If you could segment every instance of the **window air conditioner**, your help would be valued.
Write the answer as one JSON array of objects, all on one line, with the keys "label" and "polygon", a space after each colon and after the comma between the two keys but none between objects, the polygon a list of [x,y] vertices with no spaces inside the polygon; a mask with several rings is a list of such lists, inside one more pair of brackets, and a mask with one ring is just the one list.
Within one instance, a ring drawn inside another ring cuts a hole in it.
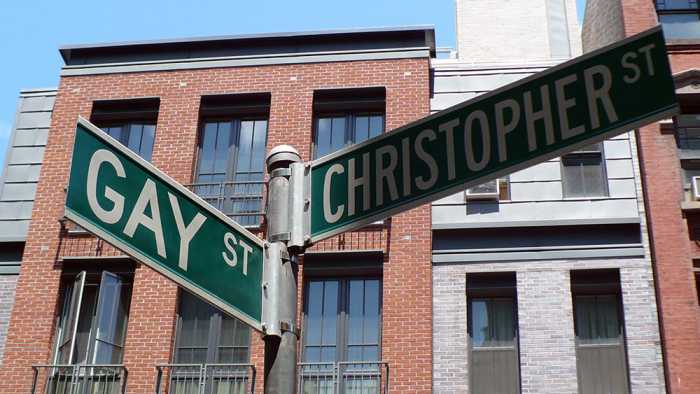
[{"label": "window air conditioner", "polygon": [[695,176],[693,177],[692,178],[692,192],[693,200],[698,201],[700,201],[700,176]]},{"label": "window air conditioner", "polygon": [[496,179],[480,185],[479,185],[466,189],[465,195],[467,200],[499,200],[499,181],[500,180]]}]

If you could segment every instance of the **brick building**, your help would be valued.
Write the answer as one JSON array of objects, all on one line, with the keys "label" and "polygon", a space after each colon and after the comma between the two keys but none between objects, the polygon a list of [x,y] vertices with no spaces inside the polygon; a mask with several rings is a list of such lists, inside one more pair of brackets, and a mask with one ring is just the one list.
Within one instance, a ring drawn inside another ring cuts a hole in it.
[{"label": "brick building", "polygon": [[700,52],[700,12],[697,1],[679,0],[588,0],[583,29],[583,47],[588,51],[655,26],[660,23],[663,28],[682,113],[677,117],[643,127],[636,131],[646,206],[649,235],[652,241],[652,255],[654,266],[668,391],[674,393],[700,393],[700,310],[698,304],[700,273],[700,253],[698,223],[700,210],[698,181],[700,157],[698,141],[699,114]]},{"label": "brick building", "polygon": [[[76,121],[79,115],[91,120],[125,145],[253,231],[263,234],[264,153],[278,144],[292,144],[307,161],[429,114],[430,57],[435,53],[433,28],[421,27],[226,37],[72,46],[59,50],[65,62],[56,96],[22,260],[0,374],[0,393],[28,393],[36,383],[36,393],[47,387],[60,392],[71,385],[115,393],[126,381],[129,393],[152,393],[157,388],[191,393],[199,385],[218,393],[237,391],[255,381],[256,391],[262,391],[263,345],[260,335],[192,296],[147,267],[141,265],[62,218],[66,183]],[[299,384],[310,392],[323,392],[336,383],[370,389],[389,382],[393,392],[430,392],[432,381],[431,261],[430,206],[423,206],[358,231],[330,238],[308,250],[299,266],[299,322],[301,326]],[[362,373],[348,362],[371,361]]]},{"label": "brick building", "polygon": [[[433,251],[433,368],[434,392],[445,393],[664,393],[664,377],[651,260],[634,134],[627,133],[432,203]],[[437,111],[528,76],[581,53],[575,1],[550,0],[474,1],[458,0],[457,5],[458,56],[454,59],[433,59],[434,89],[430,110]]]}]

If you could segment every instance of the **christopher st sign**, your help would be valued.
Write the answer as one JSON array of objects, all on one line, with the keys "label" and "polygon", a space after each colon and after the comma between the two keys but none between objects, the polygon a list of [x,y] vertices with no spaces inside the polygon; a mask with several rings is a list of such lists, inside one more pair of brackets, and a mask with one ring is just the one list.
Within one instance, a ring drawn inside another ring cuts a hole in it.
[{"label": "christopher st sign", "polygon": [[422,204],[553,158],[568,152],[675,114],[678,108],[661,28],[655,28],[647,31],[430,116],[386,134],[311,162],[311,241],[317,241],[342,232],[351,230]]},{"label": "christopher st sign", "polygon": [[87,121],[81,118],[77,126],[65,210],[66,217],[192,292],[257,329],[261,330],[263,255],[263,242],[255,236]]}]

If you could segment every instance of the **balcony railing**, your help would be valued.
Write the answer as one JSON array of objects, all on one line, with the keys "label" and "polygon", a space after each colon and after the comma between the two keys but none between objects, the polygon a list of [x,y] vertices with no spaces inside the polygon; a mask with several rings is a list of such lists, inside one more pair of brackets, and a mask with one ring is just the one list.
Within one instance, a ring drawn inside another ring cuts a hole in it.
[{"label": "balcony railing", "polygon": [[156,394],[237,394],[254,393],[256,373],[254,365],[250,364],[165,364],[157,366]]},{"label": "balcony railing", "polygon": [[256,227],[260,226],[264,212],[263,198],[265,183],[264,181],[250,181],[246,182],[232,181],[233,182],[213,183],[197,183],[185,186],[213,206],[238,223],[244,226],[251,227]]},{"label": "balcony railing", "polygon": [[339,362],[337,363],[300,363],[298,367],[299,371],[298,380],[299,394],[389,394],[389,366],[387,362]]},{"label": "balcony railing", "polygon": [[36,365],[32,367],[34,372],[31,394],[126,394],[127,371],[123,365]]}]

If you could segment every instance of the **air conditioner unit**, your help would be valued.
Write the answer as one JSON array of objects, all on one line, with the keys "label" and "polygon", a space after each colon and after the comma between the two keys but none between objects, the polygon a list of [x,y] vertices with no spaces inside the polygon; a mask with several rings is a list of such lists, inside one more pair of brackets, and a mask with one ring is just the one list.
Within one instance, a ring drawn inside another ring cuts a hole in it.
[{"label": "air conditioner unit", "polygon": [[499,180],[498,179],[466,189],[465,196],[467,200],[499,200]]},{"label": "air conditioner unit", "polygon": [[693,200],[698,201],[700,201],[700,176],[695,176],[693,177],[692,178],[692,194]]}]

